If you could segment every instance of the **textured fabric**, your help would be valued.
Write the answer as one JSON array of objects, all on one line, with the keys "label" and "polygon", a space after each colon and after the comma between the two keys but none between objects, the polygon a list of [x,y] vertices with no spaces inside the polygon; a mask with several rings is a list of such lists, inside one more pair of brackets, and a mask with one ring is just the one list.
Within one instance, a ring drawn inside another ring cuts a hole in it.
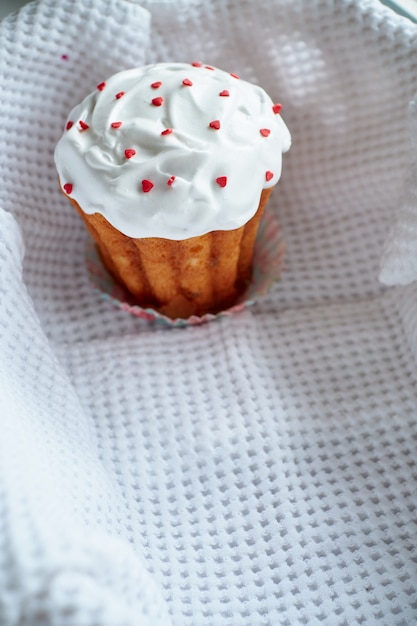
[{"label": "textured fabric", "polygon": [[410,142],[410,163],[407,169],[407,176],[403,196],[400,202],[396,217],[390,231],[383,255],[381,265],[380,280],[387,285],[404,285],[414,282],[417,278],[417,153],[417,109],[416,102],[412,101],[409,108]]},{"label": "textured fabric", "polygon": [[[385,288],[378,279],[385,241],[398,226],[401,198],[406,198],[409,216],[416,210],[407,111],[416,90],[417,27],[372,0],[186,0],[136,3],[128,0],[38,0],[0,23],[1,163],[0,218],[0,625],[9,626],[266,626],[380,624],[404,626],[417,622],[417,465],[415,452],[417,437],[417,297],[415,284]],[[285,158],[283,176],[269,204],[282,223],[288,250],[286,272],[267,298],[248,311],[208,325],[167,331],[132,317],[101,299],[88,282],[83,256],[87,234],[76,213],[58,190],[52,152],[70,108],[112,72],[149,61],[204,60],[262,85],[283,107],[283,115],[293,135],[293,147]],[[409,248],[399,243],[392,254],[399,274],[414,263]]]}]

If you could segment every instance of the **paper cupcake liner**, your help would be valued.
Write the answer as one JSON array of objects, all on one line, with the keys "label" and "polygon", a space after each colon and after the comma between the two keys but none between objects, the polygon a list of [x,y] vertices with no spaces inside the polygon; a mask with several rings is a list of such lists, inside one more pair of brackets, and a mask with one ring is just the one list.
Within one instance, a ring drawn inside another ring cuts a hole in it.
[{"label": "paper cupcake liner", "polygon": [[151,308],[144,308],[139,305],[131,294],[111,276],[104,266],[93,241],[89,241],[86,250],[86,264],[89,277],[94,288],[101,294],[103,298],[119,308],[135,316],[151,322],[162,324],[171,327],[182,327],[201,324],[234,314],[247,308],[266,295],[274,283],[278,281],[283,267],[283,259],[285,251],[285,244],[282,238],[279,223],[269,211],[266,210],[260,223],[254,248],[254,262],[252,279],[247,289],[232,307],[215,314],[208,313],[202,316],[193,315],[187,318],[172,319]]}]

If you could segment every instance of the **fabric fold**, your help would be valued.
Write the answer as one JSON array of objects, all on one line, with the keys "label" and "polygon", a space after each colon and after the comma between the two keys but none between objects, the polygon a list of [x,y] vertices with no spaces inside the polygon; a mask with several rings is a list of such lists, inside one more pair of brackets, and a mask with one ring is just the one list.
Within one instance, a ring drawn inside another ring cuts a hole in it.
[{"label": "fabric fold", "polygon": [[409,142],[410,162],[404,184],[404,191],[402,196],[399,200],[400,205],[394,213],[392,226],[385,247],[381,262],[380,281],[387,285],[406,285],[417,280],[417,103],[414,98],[409,105]]}]

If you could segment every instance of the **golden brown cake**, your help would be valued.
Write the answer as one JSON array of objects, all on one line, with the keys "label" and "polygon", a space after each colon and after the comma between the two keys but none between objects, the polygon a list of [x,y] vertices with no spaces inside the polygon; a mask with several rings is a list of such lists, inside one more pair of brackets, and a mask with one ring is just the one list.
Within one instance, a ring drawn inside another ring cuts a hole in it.
[{"label": "golden brown cake", "polygon": [[159,238],[131,238],[119,232],[100,213],[86,215],[75,201],[70,200],[80,214],[97,245],[104,264],[117,281],[124,285],[142,306],[151,307],[172,318],[194,315],[203,315],[208,312],[215,313],[231,306],[246,288],[251,279],[253,251],[258,226],[271,192],[272,188],[262,191],[258,211],[244,226],[230,231],[213,231],[204,235],[179,241]]},{"label": "golden brown cake", "polygon": [[122,72],[99,84],[96,90],[70,113],[63,136],[57,146],[55,156],[61,187],[81,216],[98,247],[102,260],[115,279],[125,286],[141,306],[154,308],[172,318],[215,313],[232,305],[245,289],[251,279],[253,248],[259,223],[271,191],[280,176],[282,153],[290,146],[290,135],[280,115],[280,105],[274,103],[262,89],[219,69],[196,63],[192,64],[159,64]]}]

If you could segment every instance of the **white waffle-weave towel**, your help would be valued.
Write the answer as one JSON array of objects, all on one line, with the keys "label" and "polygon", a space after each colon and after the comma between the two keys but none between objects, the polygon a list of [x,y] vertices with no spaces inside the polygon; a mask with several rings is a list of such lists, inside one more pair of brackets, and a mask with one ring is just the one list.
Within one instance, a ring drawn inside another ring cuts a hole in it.
[{"label": "white waffle-weave towel", "polygon": [[[416,382],[417,313],[415,240],[411,234],[417,206],[412,170],[417,156],[415,142],[410,156],[408,109],[417,88],[417,27],[372,0],[146,0],[38,0],[0,23],[0,164],[0,625],[7,626],[272,626],[378,624],[401,626],[417,623],[417,387]],[[262,85],[283,106],[283,115],[293,135],[293,147],[285,159],[283,177],[270,202],[282,225],[288,245],[287,271],[268,297],[249,311],[204,326],[167,332],[114,309],[91,289],[82,257],[87,235],[76,213],[58,190],[52,152],[70,108],[115,71],[145,62],[203,60]],[[378,281],[381,259],[384,282],[411,284],[387,288]]]}]

